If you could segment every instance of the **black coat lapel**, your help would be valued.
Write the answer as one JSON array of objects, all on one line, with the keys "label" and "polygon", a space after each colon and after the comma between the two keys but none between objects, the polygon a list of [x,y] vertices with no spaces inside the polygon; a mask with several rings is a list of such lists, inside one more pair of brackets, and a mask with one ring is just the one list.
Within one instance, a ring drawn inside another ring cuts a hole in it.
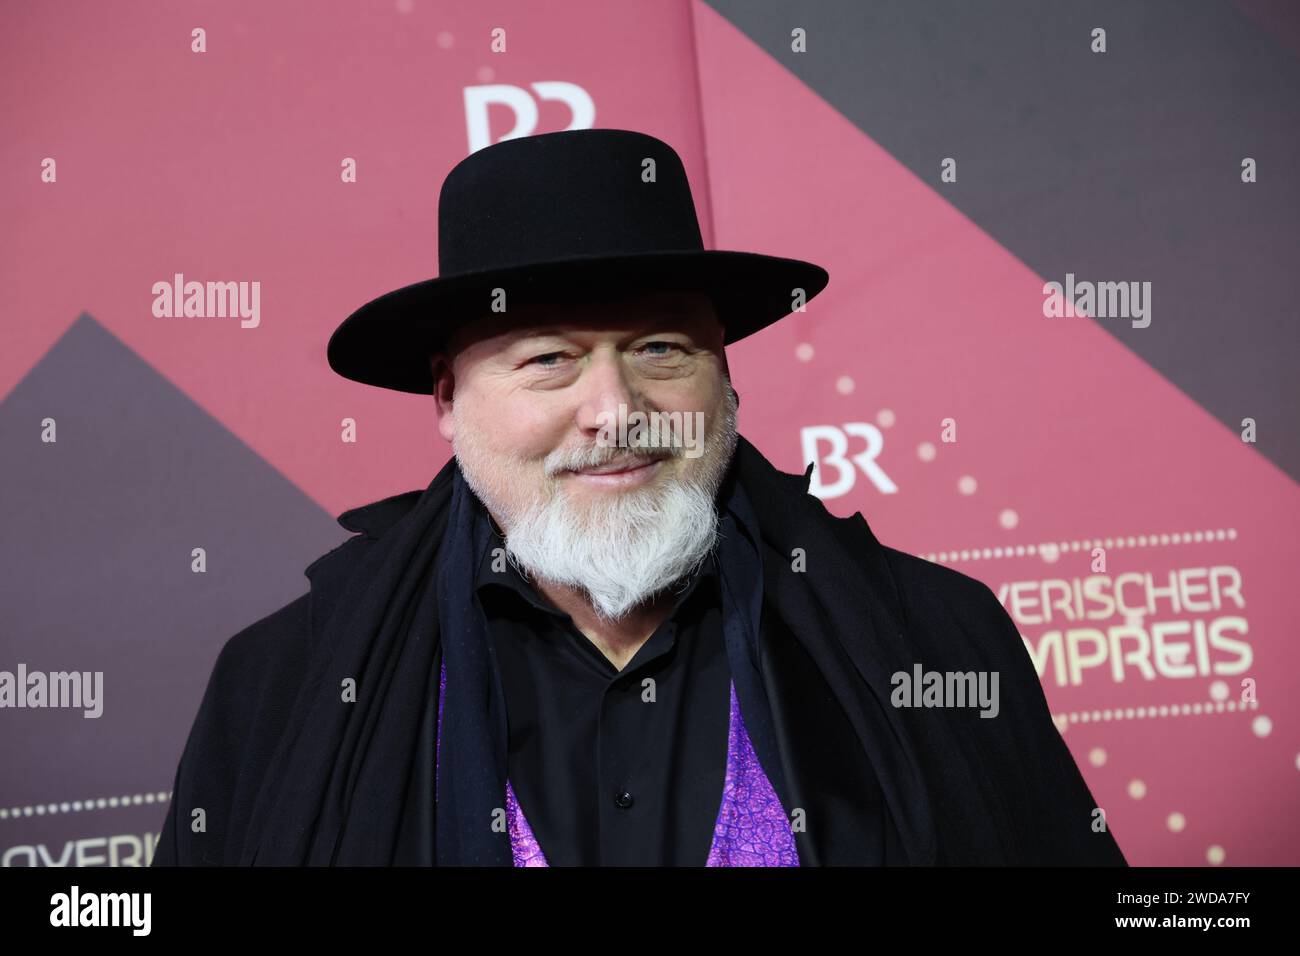
[{"label": "black coat lapel", "polygon": [[[736,472],[758,514],[764,543],[765,595],[785,627],[765,628],[765,675],[783,715],[776,718],[792,775],[799,780],[799,798],[811,806],[807,826],[827,828],[811,841],[813,853],[825,864],[832,857],[927,865],[935,863],[938,841],[934,814],[924,782],[919,753],[897,710],[889,704],[891,674],[909,665],[901,606],[880,546],[861,517],[842,519],[831,516],[807,490],[811,469],[802,477],[780,473],[743,437],[738,438]],[[888,812],[882,828],[873,820],[871,803],[877,799]],[[798,547],[806,557],[806,571],[792,569],[792,553]],[[834,833],[845,834],[849,847],[832,846]],[[839,750],[856,738],[856,747]]]},{"label": "black coat lapel", "polygon": [[759,656],[792,809],[802,810],[805,832],[795,831],[801,862],[805,866],[876,866],[902,862],[897,833],[874,770],[847,717],[803,645],[796,640],[776,612],[765,615]]},{"label": "black coat lapel", "polygon": [[[301,675],[292,711],[263,781],[239,863],[247,865],[390,865],[398,856],[423,855],[423,847],[400,849],[404,838],[432,823],[433,795],[424,782],[429,772],[422,764],[432,757],[431,736],[418,715],[427,715],[438,686],[432,667],[438,645],[436,593],[427,576],[446,523],[454,457],[423,492],[396,496],[340,516],[345,528],[365,511],[374,520],[361,523],[366,533],[349,540],[306,569],[312,584],[310,628],[313,652],[307,671]],[[341,686],[348,678],[356,682],[356,703],[341,702]]]}]

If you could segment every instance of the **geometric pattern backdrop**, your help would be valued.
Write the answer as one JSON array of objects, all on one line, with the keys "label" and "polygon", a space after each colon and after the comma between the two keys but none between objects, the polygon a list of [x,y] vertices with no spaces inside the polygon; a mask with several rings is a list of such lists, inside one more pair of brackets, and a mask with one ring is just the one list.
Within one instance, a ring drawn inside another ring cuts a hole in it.
[{"label": "geometric pattern backdrop", "polygon": [[[815,488],[834,514],[862,512],[881,541],[984,580],[1005,603],[1033,656],[1058,725],[1131,864],[1300,863],[1300,656],[1292,639],[1300,608],[1292,571],[1300,562],[1300,399],[1293,277],[1300,218],[1300,20],[1293,5],[1260,0],[1138,3],[737,2],[263,3],[243,1],[125,8],[82,2],[6,9],[0,16],[0,103],[8,134],[0,144],[0,277],[6,296],[0,364],[0,493],[8,507],[0,551],[0,670],[102,672],[102,717],[67,709],[0,709],[0,865],[141,865],[151,857],[181,751],[217,652],[231,635],[306,591],[305,566],[348,536],[333,516],[355,505],[425,485],[448,456],[429,398],[358,386],[329,372],[324,345],[341,318],[378,293],[436,274],[436,194],[448,170],[473,150],[506,137],[583,126],[638,129],[668,141],[685,161],[707,246],[808,258],[830,271],[828,289],[800,312],[729,349],[743,433],[785,472],[816,463]],[[1095,314],[1046,318],[1043,286],[1074,281],[1150,283],[1149,324]],[[258,283],[258,309],[246,316],[157,318],[153,285],[182,281]],[[356,421],[356,442],[341,440],[343,419]],[[1255,160],[1256,182],[1242,182],[1243,159]]]}]

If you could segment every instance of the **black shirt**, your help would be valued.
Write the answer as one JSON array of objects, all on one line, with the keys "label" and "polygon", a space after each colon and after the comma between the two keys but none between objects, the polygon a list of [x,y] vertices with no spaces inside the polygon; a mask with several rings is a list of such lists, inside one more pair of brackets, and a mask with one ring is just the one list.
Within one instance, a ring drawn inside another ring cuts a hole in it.
[{"label": "black shirt", "polygon": [[[505,697],[508,726],[508,776],[527,820],[551,866],[703,866],[707,861],[723,790],[728,733],[730,672],[723,637],[720,586],[715,550],[690,580],[674,585],[680,595],[672,612],[620,672],[573,623],[569,615],[550,604],[505,557],[504,542],[494,526],[479,566],[474,590],[488,620],[488,630]],[[491,521],[476,498],[481,520]]]}]

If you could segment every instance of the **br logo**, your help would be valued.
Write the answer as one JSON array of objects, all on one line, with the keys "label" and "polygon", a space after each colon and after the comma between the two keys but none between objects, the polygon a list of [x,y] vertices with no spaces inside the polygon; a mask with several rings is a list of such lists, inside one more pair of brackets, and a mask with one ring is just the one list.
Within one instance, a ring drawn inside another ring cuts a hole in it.
[{"label": "br logo", "polygon": [[[882,494],[897,493],[897,487],[875,460],[883,448],[883,435],[877,427],[868,423],[852,422],[839,427],[828,425],[807,426],[801,429],[802,460],[814,466],[809,487],[810,493],[822,500],[839,497],[851,491],[854,486],[858,468]],[[854,455],[848,455],[851,437],[865,442],[865,447]],[[835,470],[834,480],[830,482],[827,466]],[[829,446],[826,452],[821,451],[823,443]]]},{"label": "br logo", "polygon": [[513,128],[497,141],[532,135],[536,129],[539,115],[538,102],[547,100],[560,101],[568,108],[571,118],[567,130],[588,129],[593,127],[595,116],[594,101],[584,89],[575,84],[562,81],[544,81],[530,84],[528,89],[508,84],[492,84],[463,88],[469,146],[471,153],[492,144],[487,109],[492,105],[504,106],[512,110],[515,120]]}]

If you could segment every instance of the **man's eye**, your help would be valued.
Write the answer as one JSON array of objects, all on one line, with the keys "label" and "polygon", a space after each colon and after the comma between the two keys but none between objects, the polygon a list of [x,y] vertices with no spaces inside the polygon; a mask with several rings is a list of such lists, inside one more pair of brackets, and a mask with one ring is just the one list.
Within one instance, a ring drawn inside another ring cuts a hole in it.
[{"label": "man's eye", "polygon": [[[663,346],[667,350],[673,350],[682,351],[682,347],[677,343],[664,341],[649,342],[642,348],[649,349],[653,349],[658,346]],[[661,357],[669,355],[671,351],[650,351],[651,356]]]},{"label": "man's eye", "polygon": [[563,358],[564,352],[553,352],[536,356],[529,360],[529,364],[537,364],[545,368],[554,368],[554,364],[549,363],[543,360],[554,358]]}]

